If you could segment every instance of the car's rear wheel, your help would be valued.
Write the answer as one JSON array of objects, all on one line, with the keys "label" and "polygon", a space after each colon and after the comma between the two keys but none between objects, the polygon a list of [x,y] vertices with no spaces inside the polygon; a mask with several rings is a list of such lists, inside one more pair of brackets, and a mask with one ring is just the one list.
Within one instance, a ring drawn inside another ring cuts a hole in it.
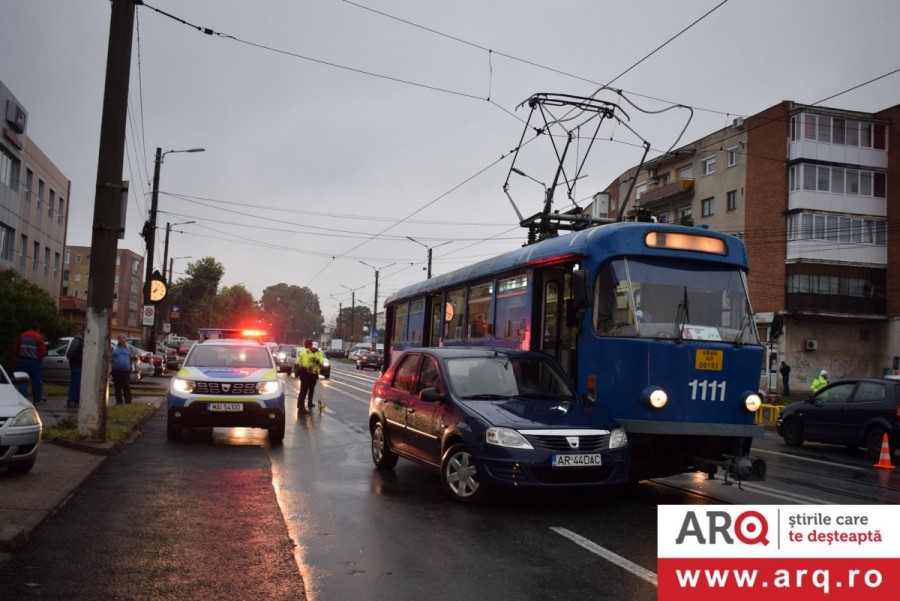
[{"label": "car's rear wheel", "polygon": [[[877,461],[880,457],[884,436],[886,432],[882,427],[875,427],[867,433],[866,442],[866,450],[870,457]],[[890,442],[890,436],[889,439],[889,452],[892,457],[894,449]]]},{"label": "car's rear wheel", "polygon": [[442,487],[454,500],[464,503],[474,503],[483,497],[485,487],[481,484],[473,456],[465,445],[461,443],[456,443],[444,455],[441,467],[441,477]]},{"label": "car's rear wheel", "polygon": [[383,470],[391,470],[397,463],[398,457],[389,447],[389,443],[385,433],[381,422],[376,422],[372,428],[371,437],[371,449],[373,461],[376,467]]},{"label": "car's rear wheel", "polygon": [[794,418],[789,418],[782,423],[782,436],[786,444],[790,446],[799,446],[803,444],[802,431],[802,425]]},{"label": "car's rear wheel", "polygon": [[181,439],[182,433],[182,428],[173,424],[171,421],[167,421],[167,440],[172,441],[176,441]]}]

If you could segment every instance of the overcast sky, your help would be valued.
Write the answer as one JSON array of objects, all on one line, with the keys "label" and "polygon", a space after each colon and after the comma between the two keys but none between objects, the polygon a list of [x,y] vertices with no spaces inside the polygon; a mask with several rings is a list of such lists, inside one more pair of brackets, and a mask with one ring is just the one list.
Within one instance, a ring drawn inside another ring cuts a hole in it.
[{"label": "overcast sky", "polygon": [[[784,100],[813,104],[900,68],[900,4],[895,0],[682,0],[610,1],[464,0],[452,1],[342,0],[150,0],[136,12],[124,178],[132,183],[126,236],[119,246],[143,254],[141,227],[148,216],[155,149],[174,150],[203,147],[205,153],[167,155],[161,168],[156,265],[161,269],[165,223],[197,222],[173,226],[168,255],[175,260],[175,280],[190,262],[211,255],[225,266],[223,285],[243,284],[258,299],[265,287],[281,282],[312,288],[329,318],[356,293],[356,302],[372,306],[376,268],[380,270],[379,303],[395,289],[425,278],[426,245],[434,248],[433,273],[439,274],[522,245],[525,236],[503,187],[530,112],[519,105],[537,92],[589,96],[611,81],[636,107],[606,91],[597,97],[621,104],[631,130],[607,120],[589,155],[585,130],[569,155],[587,159],[571,201],[560,187],[554,209],[582,205],[641,157],[641,138],[651,142],[651,158],[677,143],[684,144]],[[110,0],[0,0],[0,78],[29,112],[28,134],[72,182],[68,244],[90,246],[110,12]],[[535,214],[544,202],[540,182],[551,183],[556,165],[549,138],[528,131],[516,166],[538,182],[512,174],[508,191],[523,215]],[[826,101],[824,106],[874,112],[900,103],[900,72]],[[648,115],[676,103],[692,107]]]}]

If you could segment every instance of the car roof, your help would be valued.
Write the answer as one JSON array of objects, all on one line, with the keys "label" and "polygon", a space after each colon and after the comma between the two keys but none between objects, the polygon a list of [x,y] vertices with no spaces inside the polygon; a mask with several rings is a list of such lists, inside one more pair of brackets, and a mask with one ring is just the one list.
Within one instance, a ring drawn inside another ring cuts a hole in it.
[{"label": "car roof", "polygon": [[486,347],[428,347],[426,348],[414,348],[406,349],[402,352],[407,353],[413,352],[428,354],[445,359],[454,358],[490,357],[499,356],[505,356],[510,358],[531,356],[535,357],[550,358],[546,353],[535,351],[528,351],[517,349]]}]

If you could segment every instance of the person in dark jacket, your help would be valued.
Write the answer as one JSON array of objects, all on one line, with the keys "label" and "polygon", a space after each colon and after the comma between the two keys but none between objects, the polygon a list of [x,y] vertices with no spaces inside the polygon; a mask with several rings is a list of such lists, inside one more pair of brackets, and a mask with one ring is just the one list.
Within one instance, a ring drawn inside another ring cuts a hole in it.
[{"label": "person in dark jacket", "polygon": [[783,387],[783,396],[786,397],[790,396],[790,386],[789,382],[790,378],[791,367],[783,361],[781,363],[780,370],[779,370],[782,377]]},{"label": "person in dark jacket", "polygon": [[[17,358],[17,369],[27,373],[31,382],[34,405],[44,402],[41,373],[42,360],[47,354],[46,345],[42,336],[37,330],[37,326],[33,325],[20,335],[13,346],[13,356]],[[22,383],[19,387],[20,393],[27,398],[27,383]]]},{"label": "person in dark jacket", "polygon": [[79,407],[80,401],[80,387],[81,383],[84,342],[83,336],[79,335],[74,337],[66,353],[70,369],[70,379],[67,400],[67,408],[72,409]]}]

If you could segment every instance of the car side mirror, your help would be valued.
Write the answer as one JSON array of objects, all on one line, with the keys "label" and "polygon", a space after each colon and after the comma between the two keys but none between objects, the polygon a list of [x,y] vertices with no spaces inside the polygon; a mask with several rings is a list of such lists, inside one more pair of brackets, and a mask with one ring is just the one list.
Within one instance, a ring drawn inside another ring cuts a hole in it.
[{"label": "car side mirror", "polygon": [[419,394],[419,399],[428,402],[439,402],[443,400],[444,396],[436,388],[432,387],[423,389]]}]

